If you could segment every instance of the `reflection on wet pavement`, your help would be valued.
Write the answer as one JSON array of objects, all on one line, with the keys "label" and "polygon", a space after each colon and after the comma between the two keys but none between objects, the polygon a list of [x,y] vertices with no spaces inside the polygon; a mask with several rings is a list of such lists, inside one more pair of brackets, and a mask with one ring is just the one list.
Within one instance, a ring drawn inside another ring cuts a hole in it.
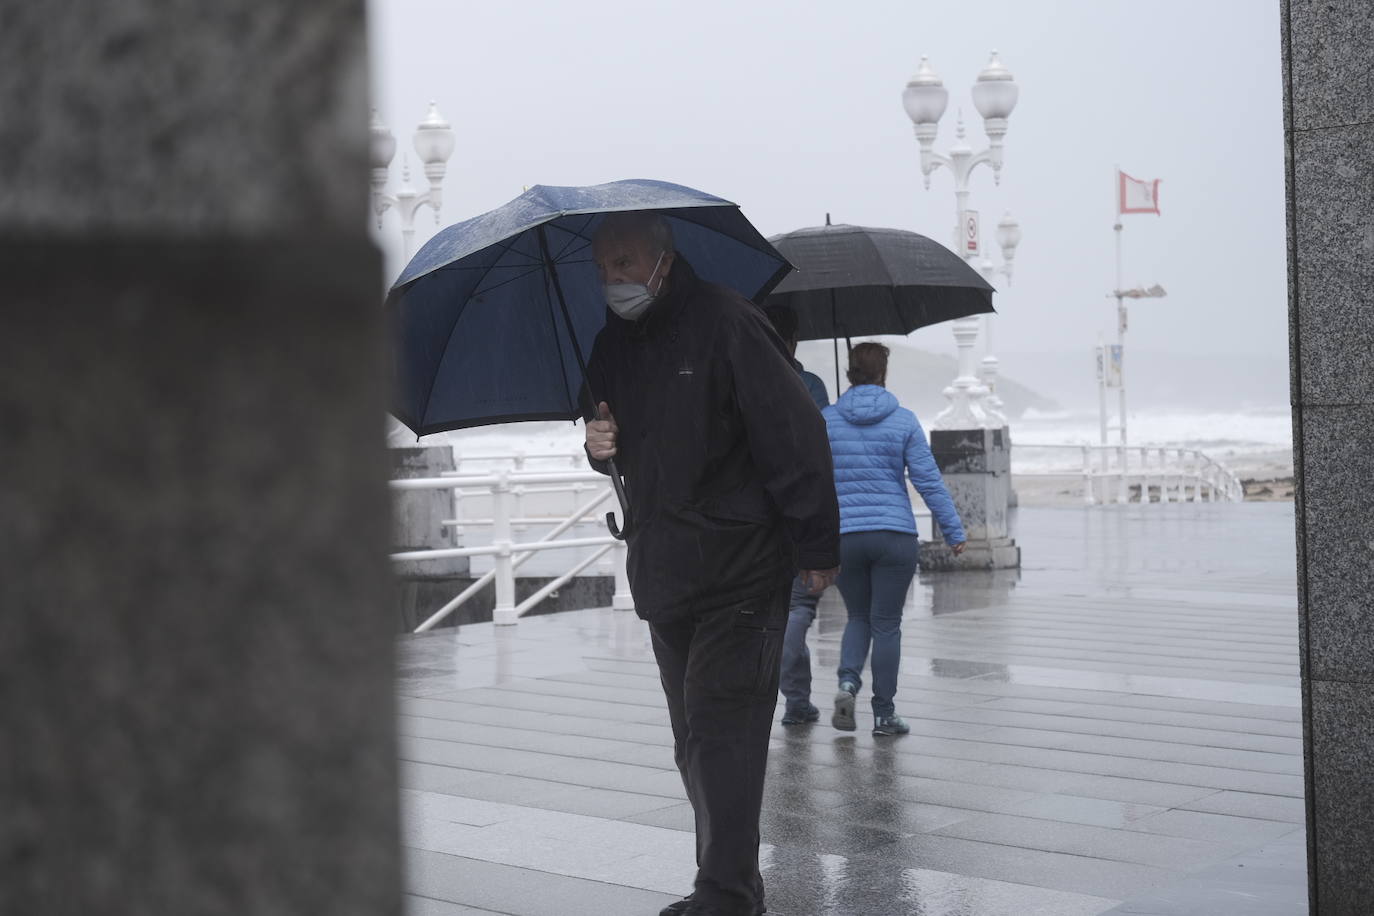
[{"label": "reflection on wet pavement", "polygon": [[[1160,913],[1301,913],[1306,911],[1292,512],[1282,504],[1127,507],[1103,510],[1021,510],[1016,534],[1027,566],[1020,572],[921,576],[908,597],[897,703],[913,730],[905,739],[873,739],[864,694],[858,733],[838,733],[826,725],[844,609],[833,589],[823,598],[811,642],[821,725],[774,730],[764,814],[762,862],[772,916]],[[600,609],[531,618],[502,631],[482,624],[399,640],[400,743],[411,913],[650,914],[691,889],[691,814],[671,759],[671,738],[644,625],[634,615]]]}]

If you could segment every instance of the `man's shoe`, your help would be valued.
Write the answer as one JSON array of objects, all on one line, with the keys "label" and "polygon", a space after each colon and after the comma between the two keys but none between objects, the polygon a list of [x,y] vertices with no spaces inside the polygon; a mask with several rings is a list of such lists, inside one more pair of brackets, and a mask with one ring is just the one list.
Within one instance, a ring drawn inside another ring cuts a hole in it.
[{"label": "man's shoe", "polygon": [[905,735],[910,732],[910,727],[900,716],[892,715],[875,717],[875,722],[872,734],[876,736],[894,736]]},{"label": "man's shoe", "polygon": [[813,723],[819,720],[820,712],[816,706],[808,702],[805,707],[796,708],[789,706],[785,709],[785,713],[780,723],[785,726],[801,725]]},{"label": "man's shoe", "polygon": [[674,902],[660,911],[659,916],[685,916],[692,904],[692,895],[681,900]]},{"label": "man's shoe", "polygon": [[[722,910],[710,908],[704,905],[698,906],[690,906],[690,898],[679,903],[685,902],[689,904],[687,908],[679,910],[671,907],[662,911],[659,916],[720,916]],[[765,906],[761,906],[753,911],[753,916],[765,916],[767,911]]]},{"label": "man's shoe", "polygon": [[834,700],[834,711],[832,717],[832,726],[838,730],[851,731],[856,730],[855,705],[857,687],[849,682],[842,682]]}]

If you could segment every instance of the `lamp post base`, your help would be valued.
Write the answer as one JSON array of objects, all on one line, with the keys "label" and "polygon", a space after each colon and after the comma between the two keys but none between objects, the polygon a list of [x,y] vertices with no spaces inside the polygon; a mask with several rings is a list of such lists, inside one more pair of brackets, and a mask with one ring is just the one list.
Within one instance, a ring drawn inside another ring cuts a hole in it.
[{"label": "lamp post base", "polygon": [[964,551],[956,556],[950,548],[942,542],[921,543],[918,561],[921,572],[1005,569],[1020,569],[1020,547],[1010,538],[972,540],[967,541]]},{"label": "lamp post base", "polygon": [[1004,427],[996,429],[933,430],[930,435],[932,453],[960,517],[967,539],[964,553],[956,558],[945,544],[937,523],[934,539],[921,547],[920,563],[922,570],[1020,568],[1020,550],[1009,532],[1010,482],[1010,431]]}]

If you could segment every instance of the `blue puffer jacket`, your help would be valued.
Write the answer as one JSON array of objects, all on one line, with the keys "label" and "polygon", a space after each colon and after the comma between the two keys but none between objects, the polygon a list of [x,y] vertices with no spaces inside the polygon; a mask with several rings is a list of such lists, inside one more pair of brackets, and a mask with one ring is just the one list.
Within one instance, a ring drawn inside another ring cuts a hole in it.
[{"label": "blue puffer jacket", "polygon": [[839,499],[842,534],[870,530],[888,530],[916,533],[913,511],[904,478],[904,470],[934,516],[946,541],[952,545],[966,539],[960,519],[941,477],[920,424],[912,411],[900,407],[897,398],[882,386],[860,385],[849,388],[835,404],[823,409],[832,451],[837,495]]}]

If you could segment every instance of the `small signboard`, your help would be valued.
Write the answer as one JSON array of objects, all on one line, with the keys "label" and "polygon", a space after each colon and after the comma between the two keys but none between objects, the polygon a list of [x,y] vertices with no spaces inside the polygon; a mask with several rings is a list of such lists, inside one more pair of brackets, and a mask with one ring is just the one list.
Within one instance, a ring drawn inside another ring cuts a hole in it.
[{"label": "small signboard", "polygon": [[1122,362],[1123,354],[1121,345],[1109,345],[1106,349],[1107,356],[1105,369],[1106,373],[1105,378],[1106,387],[1113,388],[1118,388],[1122,386],[1122,379],[1123,369]]},{"label": "small signboard", "polygon": [[960,221],[962,253],[966,258],[979,255],[980,249],[979,213],[975,210],[965,210]]}]

